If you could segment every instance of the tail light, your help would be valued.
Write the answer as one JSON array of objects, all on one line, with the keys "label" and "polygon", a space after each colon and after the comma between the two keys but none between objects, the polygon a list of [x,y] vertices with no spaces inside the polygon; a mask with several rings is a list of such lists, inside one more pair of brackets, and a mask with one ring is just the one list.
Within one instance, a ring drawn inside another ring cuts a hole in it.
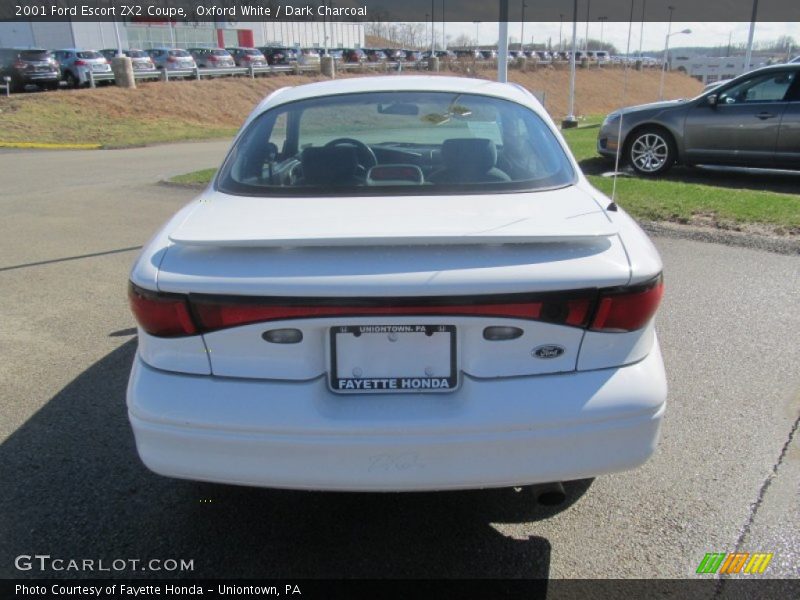
[{"label": "tail light", "polygon": [[75,67],[76,66],[88,66],[88,64],[85,60],[79,59],[74,62]]},{"label": "tail light", "polygon": [[168,62],[177,62],[177,58],[173,56],[169,56],[167,59]]},{"label": "tail light", "polygon": [[642,328],[654,315],[660,303],[664,291],[663,278],[660,274],[658,277],[643,285],[610,290],[601,291],[594,317],[589,328],[594,331],[605,332],[628,332]]},{"label": "tail light", "polygon": [[400,303],[395,299],[379,298],[354,299],[338,298],[262,298],[167,294],[151,292],[130,284],[129,293],[131,308],[140,326],[151,335],[166,337],[186,336],[249,324],[283,320],[334,317],[458,315],[472,317],[484,317],[532,320],[605,332],[625,332],[640,329],[654,316],[663,293],[663,280],[661,276],[645,284],[632,287],[533,294],[518,294],[494,296],[410,298]]},{"label": "tail light", "polygon": [[188,302],[186,296],[171,294],[161,294],[145,290],[130,283],[128,291],[128,295],[131,308],[138,324],[149,334],[162,337],[173,337],[197,334],[197,329],[190,315]]},{"label": "tail light", "polygon": [[26,62],[20,60],[16,60],[13,65],[15,69],[24,69],[28,66]]}]

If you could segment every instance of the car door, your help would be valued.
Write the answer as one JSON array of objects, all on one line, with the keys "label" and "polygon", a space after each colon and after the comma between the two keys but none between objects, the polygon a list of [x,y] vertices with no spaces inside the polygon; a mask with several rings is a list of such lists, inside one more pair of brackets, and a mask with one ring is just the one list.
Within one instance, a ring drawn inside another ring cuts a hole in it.
[{"label": "car door", "polygon": [[776,166],[795,169],[800,168],[800,74],[796,73],[794,83],[788,94],[785,108],[782,116],[776,149],[775,158]]},{"label": "car door", "polygon": [[[796,71],[769,71],[738,80],[717,90],[715,94],[707,95],[696,102],[687,113],[684,132],[684,143],[686,162],[693,164],[727,164],[749,166],[770,166],[774,159],[782,115],[786,105],[786,98],[795,78]],[[708,97],[716,97],[716,104],[708,101]]]}]

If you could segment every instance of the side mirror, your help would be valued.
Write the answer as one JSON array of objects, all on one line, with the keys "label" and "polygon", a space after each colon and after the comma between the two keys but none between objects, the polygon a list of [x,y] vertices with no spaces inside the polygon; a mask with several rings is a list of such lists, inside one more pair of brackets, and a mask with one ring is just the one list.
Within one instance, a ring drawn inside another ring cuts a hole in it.
[{"label": "side mirror", "polygon": [[712,94],[708,96],[707,97],[707,101],[708,105],[712,107],[716,107],[718,102],[718,95],[716,94]]}]

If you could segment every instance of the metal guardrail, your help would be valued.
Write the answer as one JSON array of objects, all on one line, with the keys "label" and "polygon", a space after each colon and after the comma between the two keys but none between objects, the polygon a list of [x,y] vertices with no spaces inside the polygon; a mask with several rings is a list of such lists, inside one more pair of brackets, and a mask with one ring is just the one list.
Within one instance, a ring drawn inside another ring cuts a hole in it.
[{"label": "metal guardrail", "polygon": [[[321,69],[320,64],[295,64],[288,65],[275,65],[259,67],[196,68],[175,70],[157,69],[151,71],[134,70],[133,75],[136,80],[157,80],[168,81],[172,79],[193,79],[197,80],[222,77],[243,76],[255,77],[281,73],[288,74],[319,73]],[[406,69],[425,70],[429,67],[424,59],[416,62],[397,61],[365,62],[355,63],[336,61],[335,70],[345,72],[400,72]],[[444,59],[441,64],[443,68],[460,66],[491,67],[497,64],[495,60]],[[96,73],[90,70],[87,75],[90,88],[96,87],[97,83],[116,80],[113,72]],[[545,65],[568,64],[568,61],[558,58],[549,60],[536,60],[527,59],[531,64]],[[10,80],[0,85],[0,89],[4,89],[7,97],[10,93]],[[612,63],[604,63],[604,66],[614,67]],[[600,66],[591,61],[592,66]],[[515,65],[513,60],[509,66]]]}]

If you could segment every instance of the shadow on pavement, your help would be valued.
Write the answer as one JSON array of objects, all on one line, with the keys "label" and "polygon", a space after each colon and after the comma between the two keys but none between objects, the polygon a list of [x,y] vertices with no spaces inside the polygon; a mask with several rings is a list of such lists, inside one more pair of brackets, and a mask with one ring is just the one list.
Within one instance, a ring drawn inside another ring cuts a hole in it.
[{"label": "shadow on pavement", "polygon": [[[568,502],[555,509],[535,505],[531,488],[428,494],[381,494],[317,493],[258,489],[173,480],[150,473],[139,461],[125,412],[125,389],[136,342],[132,339],[79,375],[0,446],[4,485],[0,494],[0,577],[90,577],[99,573],[15,571],[13,558],[21,554],[47,554],[59,558],[128,559],[194,559],[194,571],[182,575],[200,577],[458,577],[547,578],[552,547],[546,538],[515,539],[502,535],[491,523],[534,521],[547,518],[569,506],[587,491],[591,481],[567,483]],[[100,576],[177,576],[181,573],[140,573],[125,571]]]}]

